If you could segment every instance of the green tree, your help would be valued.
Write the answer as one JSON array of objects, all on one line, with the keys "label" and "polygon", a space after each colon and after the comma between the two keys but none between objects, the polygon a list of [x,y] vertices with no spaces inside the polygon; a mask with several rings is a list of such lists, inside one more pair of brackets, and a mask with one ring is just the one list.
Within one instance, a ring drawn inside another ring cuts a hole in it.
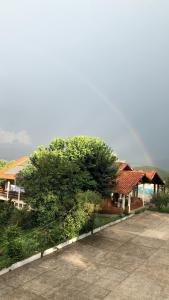
[{"label": "green tree", "polygon": [[157,208],[159,210],[163,208],[165,208],[169,207],[169,193],[166,193],[162,192],[156,195],[154,195],[152,200],[155,205]]},{"label": "green tree", "polygon": [[51,142],[48,148],[41,147],[32,155],[30,164],[23,170],[20,177],[21,185],[25,188],[26,196],[25,200],[34,210],[38,212],[38,216],[40,224],[46,224],[49,222],[58,218],[66,216],[69,211],[74,208],[75,202],[75,196],[78,192],[83,191],[92,190],[98,192],[103,196],[110,193],[116,177],[116,170],[111,166],[116,159],[110,147],[109,147],[101,140],[97,138],[87,137],[75,137],[66,139],[56,139]]},{"label": "green tree", "polygon": [[[7,166],[8,165],[14,161],[12,161],[0,160],[0,170]],[[5,180],[1,179],[0,180],[0,186],[4,186],[5,184]]]},{"label": "green tree", "polygon": [[49,146],[53,151],[58,150],[62,151],[69,161],[73,162],[79,167],[81,174],[82,181],[81,182],[81,190],[95,190],[104,196],[110,194],[113,185],[115,181],[116,175],[116,169],[111,167],[117,158],[113,153],[112,149],[103,141],[101,139],[97,138],[82,136],[78,136],[76,137],[71,137],[66,140],[60,139],[55,139]]}]

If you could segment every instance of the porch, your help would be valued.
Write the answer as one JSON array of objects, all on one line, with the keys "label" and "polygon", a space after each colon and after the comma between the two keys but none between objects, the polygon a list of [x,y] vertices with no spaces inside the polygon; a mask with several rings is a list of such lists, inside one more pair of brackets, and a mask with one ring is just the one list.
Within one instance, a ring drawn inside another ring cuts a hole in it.
[{"label": "porch", "polygon": [[19,209],[23,209],[24,208],[26,204],[24,202],[24,193],[18,191],[17,193],[17,191],[13,191],[5,189],[5,187],[0,186],[0,201],[9,201],[13,202],[15,207]]},{"label": "porch", "polygon": [[[152,198],[153,194],[157,194],[163,190],[165,186],[164,183],[159,176],[156,171],[145,171],[147,172],[131,170],[127,171],[120,172],[118,178],[117,176],[116,185],[113,190],[111,196],[104,199],[102,206],[102,211],[105,213],[121,213],[126,210],[126,211],[131,212],[144,206],[148,204],[147,202],[145,186],[150,184],[152,187],[152,193],[150,198],[149,203]],[[139,188],[142,185],[142,191],[140,195]]]},{"label": "porch", "polygon": [[143,207],[143,200],[139,197],[129,196],[125,196],[125,194],[122,198],[118,198],[118,201],[114,201],[111,197],[104,199],[104,201],[102,205],[102,213],[114,214],[123,213],[124,211],[131,212],[142,207]]}]

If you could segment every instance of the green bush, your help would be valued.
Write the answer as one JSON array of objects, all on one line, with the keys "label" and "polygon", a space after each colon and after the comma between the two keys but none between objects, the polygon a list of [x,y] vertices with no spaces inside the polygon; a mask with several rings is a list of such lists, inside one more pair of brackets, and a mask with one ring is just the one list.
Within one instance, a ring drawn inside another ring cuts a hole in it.
[{"label": "green bush", "polygon": [[167,193],[160,193],[158,194],[153,196],[152,202],[154,203],[158,210],[159,210],[163,208],[169,207],[169,194]]},{"label": "green bush", "polygon": [[14,239],[19,237],[21,236],[21,232],[20,228],[16,225],[11,225],[7,227],[6,231],[6,235],[7,241],[9,241],[14,240]]},{"label": "green bush", "polygon": [[127,208],[123,211],[124,216],[126,216],[130,215],[130,214]]},{"label": "green bush", "polygon": [[87,232],[93,229],[92,223],[93,224],[92,220],[92,216],[87,214],[83,209],[79,208],[78,210],[72,213],[67,215],[64,222],[63,227],[62,233],[61,233],[63,238],[68,239],[75,237],[82,233]]},{"label": "green bush", "polygon": [[24,254],[22,241],[21,232],[20,228],[16,225],[11,225],[10,227],[9,225],[6,231],[6,252],[8,256],[11,260],[13,262],[19,261],[20,260],[24,258]]},{"label": "green bush", "polygon": [[33,210],[29,211],[22,209],[24,210],[16,210],[15,213],[11,219],[11,223],[14,224],[16,224],[24,230],[26,230],[34,228],[37,226],[37,213],[34,211]]},{"label": "green bush", "polygon": [[11,258],[12,262],[16,262],[21,260],[24,259],[25,255],[24,254],[22,240],[21,238],[17,238],[17,239],[12,240],[14,241],[10,241],[8,242],[7,253],[10,258]]},{"label": "green bush", "polygon": [[9,222],[11,218],[14,213],[15,209],[16,210],[12,202],[8,201],[10,202],[0,201],[0,224],[1,226],[5,226],[5,225],[9,224]]},{"label": "green bush", "polygon": [[33,240],[32,240],[36,245],[36,251],[40,251],[42,254],[50,245],[51,247],[52,243],[50,243],[50,233],[48,229],[38,229],[38,230],[34,232],[33,236]]},{"label": "green bush", "polygon": [[79,192],[75,197],[74,204],[74,208],[70,211],[68,213],[64,218],[64,219],[59,221],[54,227],[51,231],[52,239],[59,242],[75,237],[83,233],[91,231],[94,229],[95,219],[95,215],[94,211],[97,209],[97,205],[99,205],[101,201],[101,198],[99,194],[91,191],[88,191],[84,192]]},{"label": "green bush", "polygon": [[5,216],[9,216],[6,230],[2,229],[2,234],[0,234],[0,249],[2,252],[2,258],[0,262],[0,267],[4,266],[4,260],[6,260],[6,267],[11,263],[16,262],[32,255],[35,253],[39,252],[43,255],[44,250],[48,248],[86,232],[92,231],[95,226],[95,218],[97,207],[101,201],[101,196],[97,193],[88,191],[86,192],[81,192],[75,195],[74,199],[70,199],[74,204],[73,208],[67,210],[67,214],[60,215],[57,219],[48,217],[52,221],[45,224],[45,218],[40,227],[37,221],[37,213],[33,211],[18,210],[14,207],[9,205],[3,204],[3,213],[1,215],[5,225]]}]

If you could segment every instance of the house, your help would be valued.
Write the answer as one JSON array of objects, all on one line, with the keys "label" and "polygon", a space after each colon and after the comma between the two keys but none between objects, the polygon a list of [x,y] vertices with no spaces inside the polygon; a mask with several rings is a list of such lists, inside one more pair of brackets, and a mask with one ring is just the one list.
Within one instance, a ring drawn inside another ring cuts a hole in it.
[{"label": "house", "polygon": [[25,204],[23,200],[24,200],[24,189],[18,186],[17,183],[17,176],[22,169],[26,166],[29,161],[29,157],[28,156],[24,156],[17,160],[7,165],[7,166],[0,170],[0,178],[1,182],[0,191],[0,200],[2,200],[6,201],[10,200],[15,203],[13,204],[19,209],[23,208]]},{"label": "house", "polygon": [[159,193],[159,192],[164,190],[165,186],[163,181],[160,177],[157,171],[155,170],[148,170],[150,171],[145,171],[145,173],[147,177],[150,181],[152,183],[147,183],[143,185],[139,185],[138,190],[138,195],[143,197],[144,203],[147,204],[151,201],[153,193],[154,194]]},{"label": "house", "polygon": [[131,211],[143,207],[151,201],[152,197],[151,193],[149,199],[146,198],[145,188],[146,186],[153,187],[153,194],[157,194],[160,191],[164,189],[165,185],[163,181],[158,174],[157,171],[150,171],[136,170],[132,169],[128,163],[122,162],[118,162],[113,165],[118,168],[117,175],[116,183],[114,188],[113,188],[111,196],[105,199],[102,205],[102,212],[107,213],[120,213],[126,210]]}]

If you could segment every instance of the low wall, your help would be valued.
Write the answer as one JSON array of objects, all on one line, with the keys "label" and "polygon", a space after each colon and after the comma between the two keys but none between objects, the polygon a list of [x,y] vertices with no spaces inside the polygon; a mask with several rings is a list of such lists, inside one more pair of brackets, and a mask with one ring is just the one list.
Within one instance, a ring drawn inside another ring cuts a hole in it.
[{"label": "low wall", "polygon": [[131,200],[131,205],[130,209],[133,210],[143,207],[143,200],[140,198],[136,197],[132,197]]},{"label": "low wall", "polygon": [[113,214],[118,214],[123,212],[123,209],[121,207],[117,207],[113,206],[112,200],[111,197],[108,197],[104,199],[102,205],[101,204],[101,209],[100,213]]},{"label": "low wall", "polygon": [[123,212],[123,210],[120,206],[120,208],[116,207],[111,207],[113,208],[105,208],[100,211],[100,213],[109,214],[119,214]]}]

